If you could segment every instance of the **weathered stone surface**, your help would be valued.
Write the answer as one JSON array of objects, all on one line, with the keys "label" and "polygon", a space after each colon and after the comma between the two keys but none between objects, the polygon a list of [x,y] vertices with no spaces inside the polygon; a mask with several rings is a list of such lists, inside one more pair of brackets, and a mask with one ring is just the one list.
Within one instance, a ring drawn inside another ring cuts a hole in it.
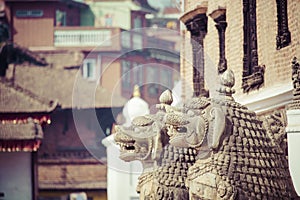
[{"label": "weathered stone surface", "polygon": [[[198,153],[198,158],[194,165],[189,168],[187,176],[186,185],[189,189],[190,199],[289,199],[294,198],[294,191],[288,169],[288,165],[286,153],[281,147],[285,133],[284,128],[286,125],[283,114],[275,113],[264,120],[264,122],[257,117],[255,113],[249,110],[245,107],[234,101],[229,90],[218,90],[225,97],[220,99],[195,98],[185,104],[182,113],[170,113],[172,119],[176,118],[183,118],[190,123],[182,124],[178,123],[175,125],[166,117],[166,123],[168,127],[168,133],[170,137],[170,144],[177,146],[194,148]],[[193,106],[195,105],[206,105],[204,106]],[[232,83],[229,87],[233,87]]]},{"label": "weathered stone surface", "polygon": [[[148,120],[138,119],[133,122],[134,130],[145,136],[136,141],[149,141],[150,137],[161,138],[165,133],[170,137],[165,137],[169,142],[156,142],[155,146],[148,142],[148,150],[156,146],[160,144],[156,151],[160,155],[152,159],[154,167],[151,173],[141,175],[140,184],[141,199],[188,199],[192,200],[205,199],[296,199],[289,172],[286,152],[282,147],[283,140],[285,134],[284,130],[285,124],[283,114],[276,113],[262,120],[257,117],[255,113],[249,110],[244,106],[234,101],[231,95],[234,91],[230,89],[234,84],[234,78],[231,84],[223,81],[223,87],[228,86],[227,90],[219,90],[221,98],[216,99],[212,98],[198,97],[192,99],[179,109],[163,103],[158,106],[160,110],[157,114],[150,116],[145,116]],[[133,141],[125,137],[125,141]],[[143,127],[137,129],[137,125]]]},{"label": "weathered stone surface", "polygon": [[140,193],[140,199],[151,200],[156,200],[154,189],[155,191],[159,186],[159,185],[155,178],[154,173],[155,161],[160,158],[161,152],[162,154],[163,147],[167,141],[163,136],[164,134],[162,128],[162,121],[163,113],[158,113],[154,116],[152,115],[138,117],[134,119],[130,127],[126,127],[118,126],[114,137],[115,141],[120,147],[120,158],[125,161],[141,160],[143,167],[143,173],[139,178],[139,182],[137,188],[137,192]]}]

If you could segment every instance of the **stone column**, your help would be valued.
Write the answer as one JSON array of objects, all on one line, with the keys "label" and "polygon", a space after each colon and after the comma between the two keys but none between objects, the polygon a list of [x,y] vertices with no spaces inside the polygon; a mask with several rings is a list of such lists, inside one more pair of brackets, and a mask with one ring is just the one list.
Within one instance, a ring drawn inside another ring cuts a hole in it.
[{"label": "stone column", "polygon": [[204,88],[204,57],[203,40],[207,32],[207,18],[206,14],[198,14],[191,19],[185,22],[188,31],[190,32],[191,36],[191,40],[193,56],[193,83],[194,95],[192,95],[196,97],[199,96],[206,96],[207,92]]},{"label": "stone column", "polygon": [[294,58],[292,62],[292,77],[294,89],[293,92],[293,100],[289,107],[287,111],[287,125],[286,129],[288,142],[288,154],[289,168],[295,189],[299,197],[300,195],[300,161],[299,157],[300,145],[300,66],[296,58]]},{"label": "stone column", "polygon": [[219,73],[223,73],[227,68],[227,62],[225,54],[225,32],[227,27],[226,16],[226,10],[222,8],[219,9],[214,11],[209,15],[211,16],[216,23],[216,25],[215,25],[217,29],[219,37],[219,56],[218,71]]},{"label": "stone column", "polygon": [[216,19],[215,18],[216,25],[217,31],[218,29],[219,39],[219,58],[218,71],[219,73],[223,73],[227,68],[227,62],[225,54],[225,33],[227,25],[226,19],[226,15],[225,14]]}]

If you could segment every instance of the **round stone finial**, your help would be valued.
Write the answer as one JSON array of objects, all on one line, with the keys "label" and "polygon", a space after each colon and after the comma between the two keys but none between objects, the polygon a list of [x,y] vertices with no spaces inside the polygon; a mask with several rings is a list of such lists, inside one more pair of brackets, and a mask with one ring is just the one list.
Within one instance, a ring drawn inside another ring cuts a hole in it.
[{"label": "round stone finial", "polygon": [[228,69],[223,73],[222,73],[220,77],[221,77],[221,84],[227,87],[233,88],[231,87],[233,87],[235,83],[235,79],[233,71],[229,69]]},{"label": "round stone finial", "polygon": [[172,92],[169,90],[164,91],[160,96],[159,99],[160,103],[167,104],[167,105],[171,105],[173,101]]},{"label": "round stone finial", "polygon": [[227,69],[226,71],[221,74],[220,75],[220,81],[221,85],[219,90],[217,91],[221,94],[226,96],[227,98],[232,100],[233,99],[232,94],[236,93],[235,92],[235,89],[234,91],[233,87],[235,84],[235,79],[233,71],[231,69]]}]

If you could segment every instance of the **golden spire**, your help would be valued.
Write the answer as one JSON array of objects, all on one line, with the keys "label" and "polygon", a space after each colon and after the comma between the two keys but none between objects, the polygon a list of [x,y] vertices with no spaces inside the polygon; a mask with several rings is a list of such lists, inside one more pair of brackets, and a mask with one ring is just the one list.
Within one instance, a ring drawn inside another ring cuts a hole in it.
[{"label": "golden spire", "polygon": [[140,92],[139,87],[138,85],[134,85],[133,96],[134,97],[140,97],[141,96]]}]

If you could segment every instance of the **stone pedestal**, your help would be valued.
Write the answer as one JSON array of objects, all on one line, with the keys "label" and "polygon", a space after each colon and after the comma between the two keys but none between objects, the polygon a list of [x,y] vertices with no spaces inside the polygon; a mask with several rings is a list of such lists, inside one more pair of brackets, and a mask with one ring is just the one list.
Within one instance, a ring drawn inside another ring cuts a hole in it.
[{"label": "stone pedestal", "polygon": [[300,174],[300,158],[299,154],[300,150],[300,109],[296,110],[288,110],[287,113],[287,120],[288,124],[286,129],[287,133],[288,143],[288,154],[289,168],[290,172],[296,192],[297,192],[298,196],[300,196],[300,178],[299,180]]}]

